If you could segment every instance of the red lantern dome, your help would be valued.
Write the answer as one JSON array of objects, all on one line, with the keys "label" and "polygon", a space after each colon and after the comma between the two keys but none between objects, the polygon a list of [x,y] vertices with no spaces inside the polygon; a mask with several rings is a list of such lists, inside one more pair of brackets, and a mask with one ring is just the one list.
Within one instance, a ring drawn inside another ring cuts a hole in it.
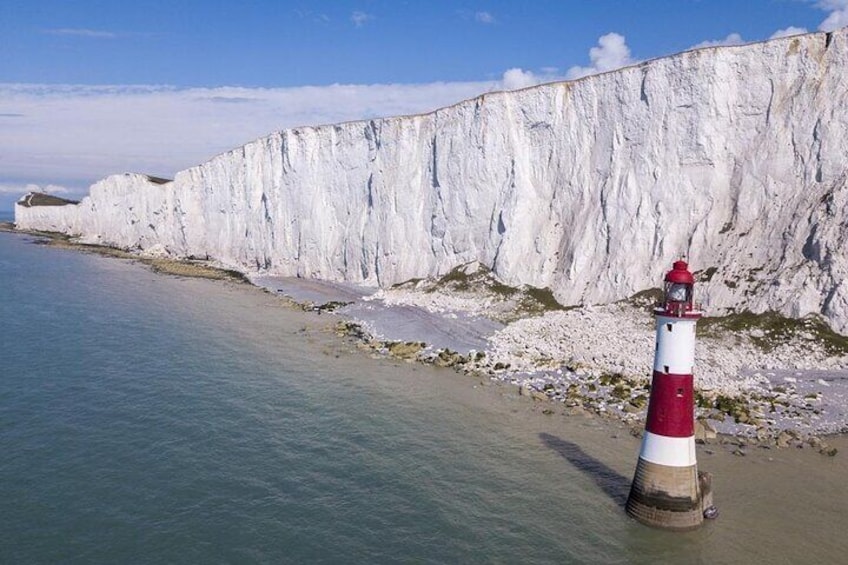
[{"label": "red lantern dome", "polygon": [[673,263],[673,268],[665,275],[665,282],[688,284],[694,284],[694,278],[692,274],[688,269],[688,265],[684,260],[679,260]]}]

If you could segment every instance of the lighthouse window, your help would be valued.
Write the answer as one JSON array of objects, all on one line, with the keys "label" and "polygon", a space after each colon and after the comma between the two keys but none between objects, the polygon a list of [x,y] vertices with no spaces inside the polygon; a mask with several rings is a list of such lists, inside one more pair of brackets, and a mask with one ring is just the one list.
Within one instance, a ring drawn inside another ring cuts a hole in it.
[{"label": "lighthouse window", "polygon": [[672,283],[668,290],[667,299],[671,301],[683,302],[687,301],[687,285],[683,283]]},{"label": "lighthouse window", "polygon": [[673,330],[673,325],[671,323],[667,323],[666,325],[669,332],[672,332]]},{"label": "lighthouse window", "polygon": [[678,398],[682,398],[684,394],[684,389],[682,388],[677,388],[677,392],[676,394]]}]

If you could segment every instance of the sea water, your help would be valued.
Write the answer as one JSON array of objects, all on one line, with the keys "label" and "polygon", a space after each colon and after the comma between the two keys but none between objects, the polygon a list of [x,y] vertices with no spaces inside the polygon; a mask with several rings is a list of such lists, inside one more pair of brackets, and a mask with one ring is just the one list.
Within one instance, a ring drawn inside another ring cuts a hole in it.
[{"label": "sea water", "polygon": [[846,561],[847,452],[828,459],[807,449],[771,450],[749,448],[746,457],[735,456],[722,446],[699,446],[699,467],[712,472],[721,518],[694,532],[678,534],[649,529],[629,519],[622,509],[640,445],[626,428],[593,416],[566,415],[562,406],[531,402],[508,387],[421,365],[373,358],[335,335],[332,318],[288,309],[278,298],[245,285],[159,275],[136,263],[35,244],[32,237],[0,232],[0,308],[2,367],[0,378],[0,563],[840,563]]}]

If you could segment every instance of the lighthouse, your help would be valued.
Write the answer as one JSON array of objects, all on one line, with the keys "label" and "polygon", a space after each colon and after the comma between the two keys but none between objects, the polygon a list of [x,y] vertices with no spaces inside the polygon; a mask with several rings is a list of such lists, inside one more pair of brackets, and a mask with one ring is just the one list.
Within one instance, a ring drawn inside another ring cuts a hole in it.
[{"label": "lighthouse", "polygon": [[697,469],[694,435],[694,404],[693,373],[696,323],[703,314],[694,304],[694,278],[685,261],[679,259],[665,276],[662,302],[654,310],[656,321],[656,345],[647,421],[637,465],[626,508],[630,516],[647,525],[669,529],[682,530],[695,528],[702,524],[704,517],[711,518],[718,514],[712,503],[711,476],[707,473],[699,473]]}]

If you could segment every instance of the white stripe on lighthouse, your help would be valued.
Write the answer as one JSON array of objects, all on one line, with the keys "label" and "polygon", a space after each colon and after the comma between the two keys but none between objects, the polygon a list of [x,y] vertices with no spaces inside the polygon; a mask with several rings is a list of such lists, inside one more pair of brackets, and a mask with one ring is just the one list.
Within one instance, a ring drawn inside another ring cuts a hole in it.
[{"label": "white stripe on lighthouse", "polygon": [[694,362],[695,336],[695,329],[696,321],[694,320],[657,316],[657,331],[656,335],[657,347],[655,357],[654,370],[662,373],[679,374],[692,374]]},{"label": "white stripe on lighthouse", "polygon": [[650,433],[646,429],[639,457],[644,460],[657,464],[675,467],[687,467],[696,465],[696,456],[694,436],[682,438],[668,437]]}]

